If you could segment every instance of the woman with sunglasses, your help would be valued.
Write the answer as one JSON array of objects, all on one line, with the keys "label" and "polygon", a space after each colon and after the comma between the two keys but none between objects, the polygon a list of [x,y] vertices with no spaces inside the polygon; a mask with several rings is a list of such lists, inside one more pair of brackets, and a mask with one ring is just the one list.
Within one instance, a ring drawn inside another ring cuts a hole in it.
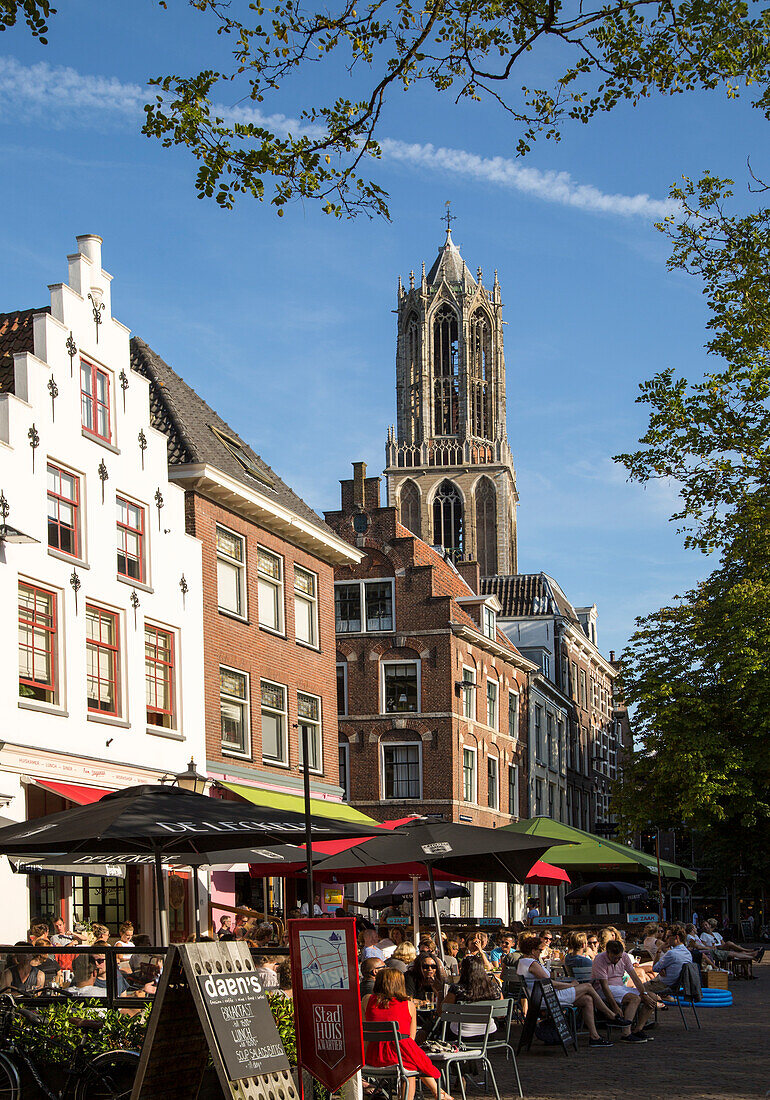
[{"label": "woman with sunglasses", "polygon": [[405,975],[405,986],[408,995],[418,1001],[429,999],[435,1001],[437,1011],[440,1011],[444,996],[445,987],[448,983],[448,976],[437,955],[425,952],[418,955],[415,961]]},{"label": "woman with sunglasses", "polygon": [[593,930],[587,933],[586,953],[592,963],[595,957],[596,957],[600,950],[599,943],[599,936],[597,931]]}]

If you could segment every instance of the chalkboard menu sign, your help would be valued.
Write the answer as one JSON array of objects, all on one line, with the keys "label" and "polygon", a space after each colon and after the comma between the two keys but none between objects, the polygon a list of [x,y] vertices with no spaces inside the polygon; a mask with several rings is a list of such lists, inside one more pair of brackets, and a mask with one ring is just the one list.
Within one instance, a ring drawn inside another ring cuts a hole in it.
[{"label": "chalkboard menu sign", "polygon": [[740,922],[741,936],[743,941],[746,942],[751,940],[753,935],[753,922],[749,920],[741,920]]},{"label": "chalkboard menu sign", "polygon": [[556,992],[550,980],[536,980],[531,994],[528,999],[528,1008],[518,1046],[517,1053],[530,1049],[536,1033],[536,1028],[541,1017],[553,1025],[565,1054],[568,1055],[568,1044],[577,1048],[577,1043],[568,1025]]},{"label": "chalkboard menu sign", "polygon": [[246,944],[236,941],[172,946],[168,951],[150,1019],[130,1100],[188,1100],[197,1095],[210,1056],[225,1096],[240,1100],[299,1100],[291,1072],[265,993]]},{"label": "chalkboard menu sign", "polygon": [[290,1068],[278,1034],[271,1010],[258,975],[252,973],[239,974],[215,973],[197,976],[197,983],[226,1068],[231,1081]]}]

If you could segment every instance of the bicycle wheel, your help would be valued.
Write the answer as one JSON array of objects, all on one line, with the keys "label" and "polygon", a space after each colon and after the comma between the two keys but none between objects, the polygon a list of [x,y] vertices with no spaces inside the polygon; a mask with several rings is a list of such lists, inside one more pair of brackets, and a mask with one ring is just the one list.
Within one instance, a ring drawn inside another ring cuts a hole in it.
[{"label": "bicycle wheel", "polygon": [[0,1100],[19,1100],[21,1093],[21,1082],[19,1072],[16,1066],[13,1062],[7,1055],[0,1053]]},{"label": "bicycle wheel", "polygon": [[[75,1100],[130,1100],[134,1080],[139,1062],[139,1054],[133,1051],[116,1050],[100,1054],[90,1062],[82,1077],[78,1080],[75,1091]],[[0,1100],[6,1099],[0,1093]]]}]

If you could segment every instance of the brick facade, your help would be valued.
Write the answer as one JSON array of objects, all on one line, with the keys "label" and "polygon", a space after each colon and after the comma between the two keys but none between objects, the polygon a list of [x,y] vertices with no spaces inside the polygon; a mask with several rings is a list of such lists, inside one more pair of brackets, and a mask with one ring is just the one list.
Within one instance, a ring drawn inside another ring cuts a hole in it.
[{"label": "brick facade", "polygon": [[[496,607],[496,600],[481,596],[463,578],[478,582],[477,563],[462,563],[461,572],[399,523],[395,507],[379,508],[379,478],[363,478],[361,464],[356,464],[356,478],[342,482],[342,511],[326,513],[326,523],[366,555],[360,565],[336,567],[337,586],[363,581],[391,581],[393,588],[392,618],[381,631],[367,629],[365,609],[358,631],[337,630],[337,652],[346,687],[343,711],[339,718],[340,742],[349,762],[349,800],[360,810],[382,820],[414,813],[440,814],[447,820],[470,822],[487,826],[507,824],[515,814],[526,817],[526,740],[528,672],[532,667],[496,628],[492,638],[483,633],[482,607]],[[419,692],[413,710],[388,712],[383,683],[388,661],[418,666]],[[405,745],[419,757],[419,783],[415,779],[407,797],[388,789],[386,754],[388,746]],[[463,750],[471,750],[476,763],[474,798],[464,799]],[[475,672],[475,718],[465,718],[464,667]],[[490,680],[497,684],[497,729],[487,724],[487,686]],[[497,761],[497,808],[489,806],[489,757]],[[519,701],[513,730],[509,726],[509,692],[515,692]],[[511,770],[518,790],[518,807],[509,790]]]}]

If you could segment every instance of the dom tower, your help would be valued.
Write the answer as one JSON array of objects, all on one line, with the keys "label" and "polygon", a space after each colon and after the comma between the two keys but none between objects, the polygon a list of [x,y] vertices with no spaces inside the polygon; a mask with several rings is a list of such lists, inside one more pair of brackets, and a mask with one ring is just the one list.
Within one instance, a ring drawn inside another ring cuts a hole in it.
[{"label": "dom tower", "polygon": [[411,273],[409,290],[398,285],[397,402],[397,428],[389,431],[386,454],[388,505],[397,507],[401,523],[426,542],[443,547],[454,559],[478,559],[482,576],[517,573],[516,510],[518,499],[513,462],[507,438],[501,292],[496,273],[491,291],[483,287],[481,268],[473,278],[451,236],[451,217],[447,214],[446,240],[427,276],[424,263],[419,286]]}]

